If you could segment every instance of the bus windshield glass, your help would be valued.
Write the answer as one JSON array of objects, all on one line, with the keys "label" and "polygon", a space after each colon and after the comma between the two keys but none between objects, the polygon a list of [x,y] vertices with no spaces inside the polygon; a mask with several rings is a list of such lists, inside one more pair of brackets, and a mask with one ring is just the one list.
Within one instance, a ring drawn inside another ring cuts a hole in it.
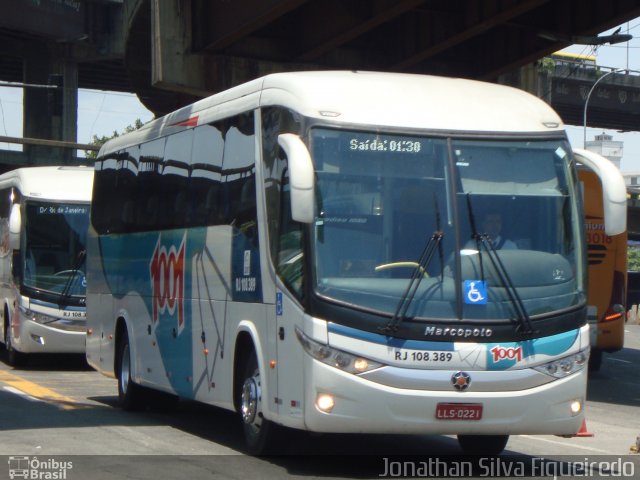
[{"label": "bus windshield glass", "polygon": [[[570,165],[570,149],[565,140],[535,140],[455,139],[313,128],[310,143],[316,171],[316,221],[313,227],[313,245],[314,289],[319,296],[348,306],[393,315],[405,300],[408,282],[415,276],[415,291],[405,312],[407,317],[430,319],[483,319],[489,322],[513,319],[522,313],[510,292],[515,291],[527,316],[546,315],[584,303],[583,266],[581,262],[579,209],[575,201],[575,182]],[[431,249],[427,259],[422,253]]]},{"label": "bus windshield glass", "polygon": [[86,268],[85,264],[86,234],[88,226],[90,208],[88,204],[70,204],[47,202],[27,201],[26,206],[25,239],[23,249],[24,255],[23,286],[47,294],[54,294],[59,298],[84,297],[86,293]]}]

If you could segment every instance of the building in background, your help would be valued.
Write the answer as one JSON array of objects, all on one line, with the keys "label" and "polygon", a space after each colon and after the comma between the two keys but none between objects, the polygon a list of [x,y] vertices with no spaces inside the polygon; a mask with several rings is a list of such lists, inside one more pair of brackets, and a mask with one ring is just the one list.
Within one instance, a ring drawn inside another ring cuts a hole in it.
[{"label": "building in background", "polygon": [[621,161],[623,154],[623,141],[617,141],[613,140],[613,136],[603,132],[602,134],[596,135],[592,141],[587,141],[585,147],[587,150],[595,152],[608,159],[612,162],[620,169]]},{"label": "building in background", "polygon": [[625,184],[627,185],[627,191],[636,193],[636,194],[640,193],[640,172],[636,171],[631,172],[623,172],[623,176],[625,180]]}]

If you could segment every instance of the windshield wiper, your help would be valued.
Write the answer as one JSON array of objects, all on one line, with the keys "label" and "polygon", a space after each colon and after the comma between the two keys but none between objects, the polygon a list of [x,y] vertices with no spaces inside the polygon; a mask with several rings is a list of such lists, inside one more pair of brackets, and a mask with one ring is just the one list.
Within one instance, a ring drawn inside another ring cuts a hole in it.
[{"label": "windshield wiper", "polygon": [[469,195],[468,193],[466,197],[470,224],[472,231],[472,239],[476,241],[480,266],[481,280],[485,281],[483,266],[481,246],[483,246],[495,271],[498,275],[500,281],[507,294],[515,312],[517,326],[515,331],[520,334],[528,336],[538,332],[534,329],[523,302],[503,263],[491,238],[487,233],[479,234],[476,228],[475,220]]},{"label": "windshield wiper", "polygon": [[409,307],[416,293],[421,281],[426,274],[427,269],[437,248],[439,253],[441,279],[444,274],[444,261],[441,241],[444,235],[441,226],[441,216],[437,198],[434,193],[434,202],[436,217],[436,229],[429,238],[422,252],[408,284],[399,302],[395,312],[389,323],[385,326],[379,329],[385,333],[390,334],[396,332],[399,326],[405,318]]},{"label": "windshield wiper", "polygon": [[81,250],[78,254],[76,261],[72,268],[69,272],[69,275],[62,291],[60,295],[60,301],[59,306],[62,307],[65,300],[71,296],[70,292],[75,278],[80,276],[78,274],[79,269],[84,261],[86,257],[86,250]]},{"label": "windshield wiper", "polygon": [[534,329],[523,302],[517,291],[515,286],[509,276],[507,270],[501,260],[490,237],[486,234],[481,234],[481,240],[488,254],[492,264],[498,275],[503,286],[504,287],[515,310],[518,324],[516,328],[516,332],[523,335],[531,335],[538,332]]},{"label": "windshield wiper", "polygon": [[396,332],[400,324],[404,320],[407,311],[413,299],[423,277],[424,278],[426,270],[444,234],[442,231],[436,230],[429,238],[423,250],[405,290],[401,297],[395,312],[392,318],[386,326],[378,328],[384,333],[389,334]]}]

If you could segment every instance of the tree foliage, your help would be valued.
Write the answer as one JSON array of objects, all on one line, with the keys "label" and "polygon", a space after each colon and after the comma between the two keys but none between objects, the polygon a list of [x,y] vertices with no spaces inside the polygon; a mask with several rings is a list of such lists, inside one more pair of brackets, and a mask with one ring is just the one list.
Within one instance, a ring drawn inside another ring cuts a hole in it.
[{"label": "tree foliage", "polygon": [[548,57],[543,57],[542,59],[538,60],[537,65],[538,71],[548,76],[552,74],[555,70],[555,62],[552,58]]},{"label": "tree foliage", "polygon": [[627,269],[629,271],[640,271],[640,248],[635,246],[629,246],[627,254],[628,254],[627,263],[628,264]]},{"label": "tree foliage", "polygon": [[[123,132],[119,133],[120,132],[114,130],[113,134],[110,136],[101,136],[93,135],[90,145],[94,145],[100,147],[109,140],[120,136],[121,135],[132,132],[142,127],[144,123],[139,119],[135,119],[134,124],[126,127]],[[97,157],[98,151],[90,150],[86,150],[85,153],[87,159],[91,160],[95,160]]]}]

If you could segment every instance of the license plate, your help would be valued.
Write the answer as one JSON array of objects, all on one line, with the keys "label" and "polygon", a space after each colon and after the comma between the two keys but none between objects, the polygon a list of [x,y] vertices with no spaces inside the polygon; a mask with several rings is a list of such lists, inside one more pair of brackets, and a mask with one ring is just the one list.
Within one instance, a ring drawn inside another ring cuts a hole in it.
[{"label": "license plate", "polygon": [[437,406],[435,415],[438,420],[481,420],[483,408],[482,404],[460,403],[439,403]]}]

